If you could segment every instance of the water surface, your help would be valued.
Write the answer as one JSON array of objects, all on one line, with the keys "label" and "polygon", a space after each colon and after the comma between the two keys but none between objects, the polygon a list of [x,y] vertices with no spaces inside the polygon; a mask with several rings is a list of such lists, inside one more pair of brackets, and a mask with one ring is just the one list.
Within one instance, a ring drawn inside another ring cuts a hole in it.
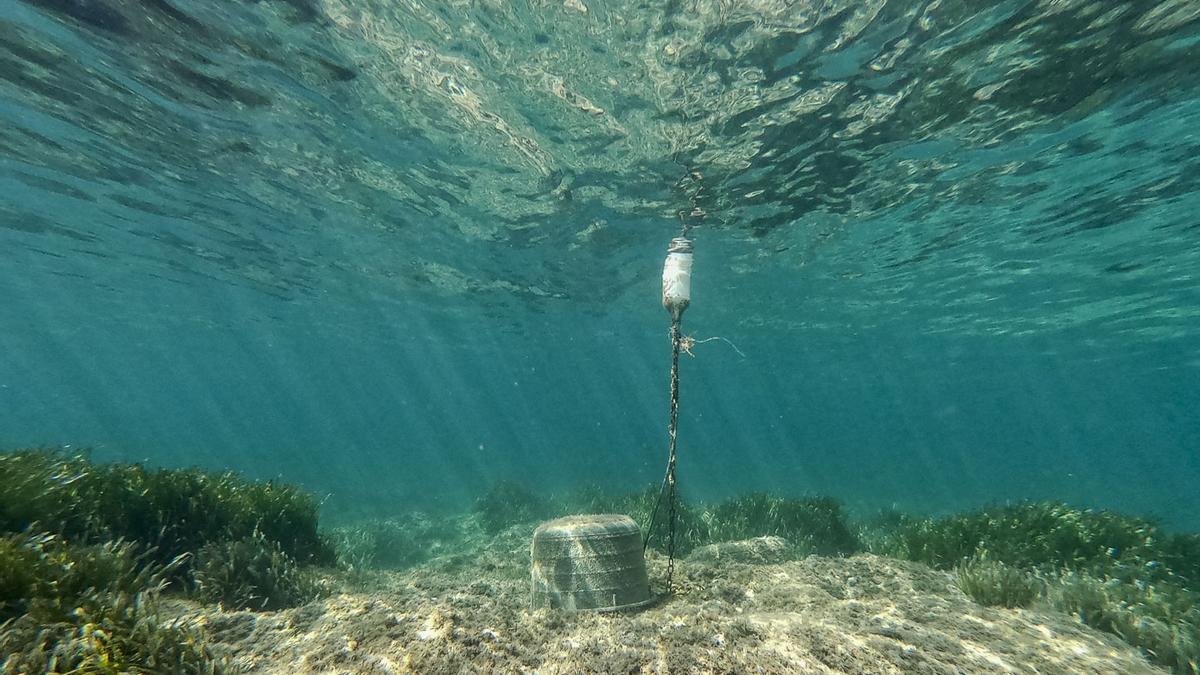
[{"label": "water surface", "polygon": [[658,479],[665,450],[667,319],[656,297],[664,246],[686,221],[696,239],[696,279],[684,331],[731,340],[704,343],[684,362],[679,468],[686,493],[714,498],[748,489],[835,495],[857,506],[939,511],[1010,499],[1049,498],[1156,514],[1179,527],[1198,528],[1200,316],[1200,70],[1200,11],[1193,2],[567,2],[21,0],[0,3],[0,445],[90,445],[99,458],[224,467],[295,480],[332,495],[330,507],[380,511],[462,501],[497,478],[514,477],[549,490],[597,479],[618,490]]}]

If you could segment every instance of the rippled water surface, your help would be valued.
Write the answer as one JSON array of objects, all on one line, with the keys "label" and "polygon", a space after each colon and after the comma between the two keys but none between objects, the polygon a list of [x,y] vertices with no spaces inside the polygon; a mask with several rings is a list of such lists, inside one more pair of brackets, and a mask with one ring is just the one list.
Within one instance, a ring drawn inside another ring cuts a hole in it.
[{"label": "rippled water surface", "polygon": [[341,495],[367,478],[396,500],[460,494],[505,474],[555,484],[614,474],[639,485],[657,475],[664,443],[666,324],[656,288],[666,242],[686,223],[697,241],[695,297],[684,327],[708,341],[685,363],[680,471],[702,495],[760,486],[933,510],[1000,499],[1044,496],[1152,512],[1195,526],[1200,371],[1200,5],[1194,2],[940,2],[439,2],[419,0],[7,0],[0,9],[0,443],[94,445],[102,454],[284,474]]}]

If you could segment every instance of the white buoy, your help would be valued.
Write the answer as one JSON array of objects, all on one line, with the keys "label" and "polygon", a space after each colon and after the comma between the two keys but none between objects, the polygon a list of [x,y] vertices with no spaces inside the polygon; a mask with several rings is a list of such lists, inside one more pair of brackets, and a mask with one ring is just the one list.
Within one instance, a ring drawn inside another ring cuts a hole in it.
[{"label": "white buoy", "polygon": [[673,320],[678,321],[690,303],[691,280],[693,260],[693,246],[691,240],[684,237],[678,237],[671,240],[663,270],[662,299],[663,306],[670,312]]}]

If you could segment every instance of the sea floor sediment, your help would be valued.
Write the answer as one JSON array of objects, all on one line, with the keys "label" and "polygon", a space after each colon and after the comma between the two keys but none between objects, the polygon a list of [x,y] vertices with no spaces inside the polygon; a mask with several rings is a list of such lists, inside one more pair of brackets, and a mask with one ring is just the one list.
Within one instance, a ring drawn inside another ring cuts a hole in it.
[{"label": "sea floor sediment", "polygon": [[[524,529],[516,527],[494,538],[469,558],[435,559],[409,570],[364,573],[343,581],[343,590],[300,607],[273,612],[224,611],[181,604],[175,607],[181,618],[203,625],[215,651],[250,672],[273,673],[995,673],[1166,673],[1114,636],[1091,629],[1070,616],[1053,610],[988,608],[976,604],[958,589],[952,574],[916,563],[867,554],[774,561],[768,556],[750,562],[709,547],[676,564],[676,591],[650,608],[632,613],[603,614],[529,609],[528,552]],[[666,558],[651,551],[648,563],[653,579],[665,576]]]}]

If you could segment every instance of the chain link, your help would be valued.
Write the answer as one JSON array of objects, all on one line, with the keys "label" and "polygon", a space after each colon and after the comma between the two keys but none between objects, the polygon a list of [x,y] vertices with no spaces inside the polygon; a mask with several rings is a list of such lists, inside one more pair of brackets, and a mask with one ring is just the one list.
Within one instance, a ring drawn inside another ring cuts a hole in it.
[{"label": "chain link", "polygon": [[670,391],[669,452],[667,475],[668,505],[668,547],[667,592],[671,592],[675,558],[677,509],[677,491],[675,471],[676,463],[677,431],[679,388],[678,368],[681,339],[680,320],[674,320],[671,327],[672,357]]}]

